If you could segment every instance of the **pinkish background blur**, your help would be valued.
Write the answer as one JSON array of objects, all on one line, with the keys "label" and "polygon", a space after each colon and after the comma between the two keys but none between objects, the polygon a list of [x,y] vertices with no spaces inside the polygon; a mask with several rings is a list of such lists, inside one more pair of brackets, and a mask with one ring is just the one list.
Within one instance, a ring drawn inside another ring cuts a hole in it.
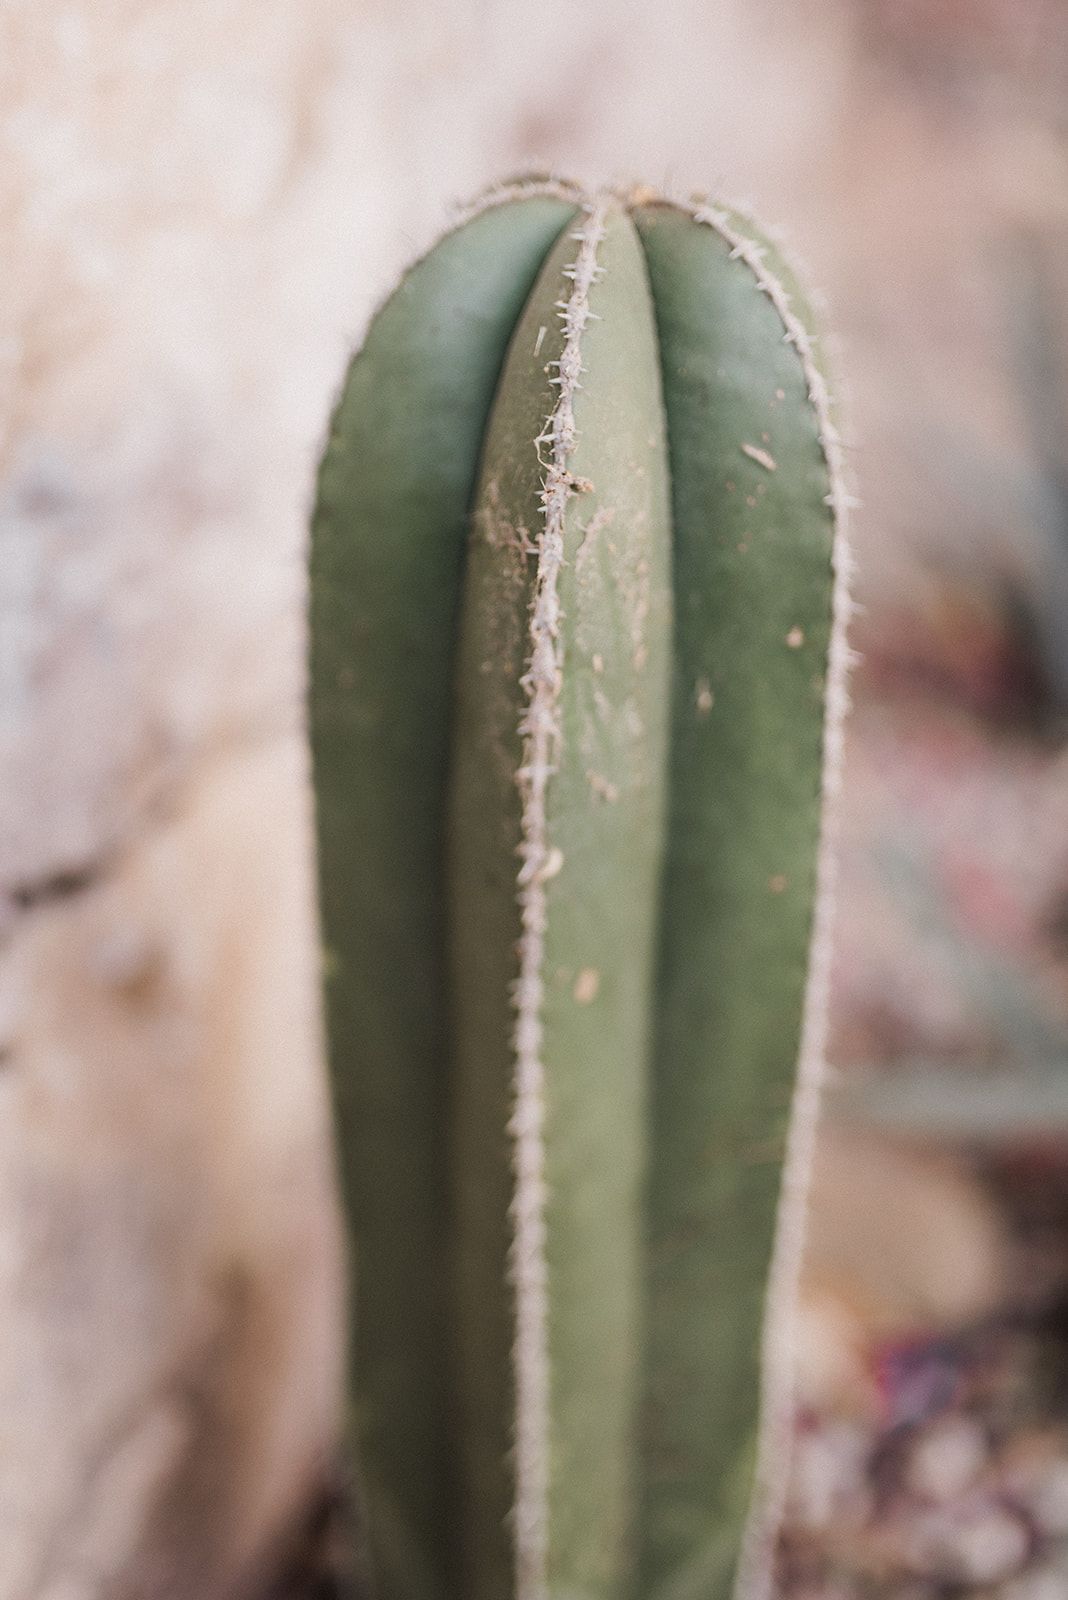
[{"label": "pinkish background blur", "polygon": [[300,700],[304,530],[317,452],[347,353],[397,272],[488,181],[539,164],[582,178],[726,193],[780,226],[828,298],[859,491],[856,711],[850,735],[829,1106],[814,1201],[799,1361],[801,1413],[782,1589],[813,1600],[970,1594],[1036,1600],[1068,1596],[1068,1448],[1063,1381],[1068,1259],[1068,5],[1059,0],[479,0],[7,0],[0,10],[0,1195],[0,1600],[256,1600],[324,1596],[339,1374],[339,1252],[315,996],[315,941]]}]

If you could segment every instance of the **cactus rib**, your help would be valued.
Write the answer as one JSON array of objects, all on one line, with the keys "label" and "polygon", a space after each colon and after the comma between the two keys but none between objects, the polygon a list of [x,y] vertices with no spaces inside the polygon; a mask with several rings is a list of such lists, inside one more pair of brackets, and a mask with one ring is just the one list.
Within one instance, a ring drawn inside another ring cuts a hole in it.
[{"label": "cactus rib", "polygon": [[[553,1532],[546,1570],[524,1562],[524,1592],[544,1593],[563,1579],[598,1593],[621,1578],[632,1495],[638,1372],[644,1093],[662,808],[670,614],[668,493],[655,335],[641,246],[626,214],[611,206],[572,236],[562,235],[548,257],[513,337],[484,444],[460,631],[449,836],[454,1012],[454,1201],[461,1436],[467,1441],[466,1594],[491,1599],[511,1588],[518,1549],[500,1545],[501,1521],[525,1500],[494,1504],[503,1460],[516,1473],[521,1406],[523,1312],[507,1275],[515,1244],[516,1150],[517,1028],[526,916],[534,910],[540,944],[537,959],[538,1092],[519,1107],[542,1118],[538,1155],[545,1162],[541,1233],[548,1284],[542,1322],[552,1376],[533,1419],[546,1450],[545,1513]],[[515,872],[530,817],[528,768],[541,776],[536,902]],[[540,669],[543,752],[531,750],[531,660]],[[558,473],[547,484],[540,454],[556,432]],[[536,529],[554,575],[552,591],[543,589],[544,567],[528,529]],[[509,1364],[512,1379],[495,1394],[488,1374]],[[498,1226],[511,1205],[511,1237]]]},{"label": "cactus rib", "polygon": [[372,1532],[371,1575],[378,1591],[392,1597],[444,1600],[455,1590],[455,1433],[448,1357],[450,1312],[446,1254],[447,992],[442,861],[451,692],[464,546],[482,436],[507,344],[548,248],[577,213],[575,191],[552,182],[483,198],[463,225],[413,268],[373,321],[340,397],[321,465],[311,544],[310,729],[315,767],[320,911],[324,938],[325,997],[342,1189],[352,1224],[351,1276],[359,1279],[359,1314],[351,1319],[351,1434],[358,1445],[363,1513]]},{"label": "cactus rib", "polygon": [[514,1230],[510,1264],[516,1294],[515,1375],[516,1393],[516,1589],[518,1600],[535,1600],[544,1593],[548,1504],[548,1351],[544,1203],[544,1068],[541,1060],[544,938],[546,919],[545,871],[551,857],[546,812],[546,790],[560,733],[556,710],[563,664],[557,649],[560,610],[557,583],[564,552],[564,513],[575,487],[567,464],[575,446],[574,400],[581,372],[580,343],[589,313],[589,290],[597,269],[596,248],[603,235],[606,201],[596,204],[580,233],[571,295],[561,314],[567,336],[558,364],[559,402],[536,443],[549,445],[551,452],[543,490],[544,526],[538,537],[537,570],[529,625],[531,653],[522,685],[528,700],[520,721],[524,757],[517,775],[522,806],[521,866],[518,877],[522,930],[515,995],[515,1109],[509,1126],[514,1142],[516,1185],[512,1208]]},{"label": "cactus rib", "polygon": [[842,441],[832,416],[832,402],[826,379],[817,363],[811,334],[793,308],[789,292],[766,264],[767,250],[735,226],[730,214],[718,206],[692,205],[691,212],[697,222],[715,229],[749,268],[760,291],[767,295],[782,320],[786,340],[797,350],[816,417],[829,480],[828,500],[834,524],[832,624],[828,653],[821,780],[822,817],[817,857],[813,929],[803,1007],[796,1079],[784,1161],[763,1328],[761,1398],[753,1495],[741,1543],[735,1583],[735,1600],[767,1600],[772,1593],[774,1544],[784,1511],[788,1472],[796,1298],[805,1238],[805,1220],[824,1074],[836,885],[838,804],[844,761],[844,730],[849,704],[848,681],[853,658],[848,642],[853,572],[848,517],[855,502],[848,490]]}]

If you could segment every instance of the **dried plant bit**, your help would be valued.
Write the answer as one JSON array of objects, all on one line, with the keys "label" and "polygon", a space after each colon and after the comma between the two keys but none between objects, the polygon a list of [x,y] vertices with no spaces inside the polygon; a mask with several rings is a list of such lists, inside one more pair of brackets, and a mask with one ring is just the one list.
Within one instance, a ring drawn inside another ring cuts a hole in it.
[{"label": "dried plant bit", "polygon": [[1006,1440],[998,1464],[998,1475],[1006,1496],[1025,1513],[1038,1534],[1049,1539],[1068,1539],[1068,1437],[1062,1428],[1026,1428]]},{"label": "dried plant bit", "polygon": [[960,1397],[966,1380],[966,1356],[957,1341],[936,1334],[883,1342],[875,1349],[873,1361],[886,1430],[890,1431],[915,1425],[944,1411]]},{"label": "dried plant bit", "polygon": [[989,1455],[988,1444],[983,1428],[973,1417],[952,1412],[929,1423],[915,1432],[907,1447],[902,1484],[908,1492],[919,1499],[942,1505],[960,1498],[976,1485],[988,1463]]},{"label": "dried plant bit", "polygon": [[949,1510],[926,1514],[904,1524],[902,1542],[906,1565],[948,1583],[979,1585],[999,1582],[1021,1571],[1031,1550],[1027,1525],[1013,1510],[991,1499],[981,1499]]},{"label": "dried plant bit", "polygon": [[870,1432],[857,1423],[842,1419],[825,1419],[812,1422],[799,1430],[794,1443],[786,1515],[790,1528],[807,1532],[825,1530],[830,1527],[865,1523],[872,1512],[872,1498],[868,1483],[868,1467],[874,1440]]},{"label": "dried plant bit", "polygon": [[[815,1577],[844,1576],[869,1600],[896,1593],[904,1583],[918,1584],[938,1600],[1008,1600],[1015,1595],[1068,1594],[1068,1422],[1050,1400],[1047,1367],[1065,1362],[1065,1336],[1058,1319],[1004,1315],[936,1339],[899,1341],[889,1349],[898,1358],[903,1347],[912,1362],[935,1346],[957,1371],[956,1395],[952,1402],[918,1421],[894,1426],[886,1419],[861,1468],[873,1507],[867,1520],[858,1524],[842,1489],[824,1500],[823,1516],[815,1517],[792,1495],[781,1549],[779,1594],[790,1600]],[[797,1420],[796,1453],[813,1438],[833,1438],[835,1419],[810,1412]]]},{"label": "dried plant bit", "polygon": [[1062,1557],[1061,1562],[1049,1559],[1043,1560],[998,1588],[992,1600],[1063,1600],[1068,1591],[1068,1558]]}]

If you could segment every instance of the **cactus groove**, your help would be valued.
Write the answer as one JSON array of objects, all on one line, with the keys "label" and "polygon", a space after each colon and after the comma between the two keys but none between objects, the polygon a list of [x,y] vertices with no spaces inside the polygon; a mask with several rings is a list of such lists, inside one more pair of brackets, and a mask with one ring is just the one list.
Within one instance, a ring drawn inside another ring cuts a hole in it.
[{"label": "cactus groove", "polygon": [[792,1312],[822,1051],[832,887],[827,824],[819,813],[837,778],[846,663],[845,500],[829,403],[795,285],[744,220],[722,210],[531,182],[495,192],[405,276],[353,361],[322,462],[312,536],[310,719],[316,791],[327,1023],[353,1272],[351,1412],[374,1600],[704,1600],[767,1596],[783,1488]]}]

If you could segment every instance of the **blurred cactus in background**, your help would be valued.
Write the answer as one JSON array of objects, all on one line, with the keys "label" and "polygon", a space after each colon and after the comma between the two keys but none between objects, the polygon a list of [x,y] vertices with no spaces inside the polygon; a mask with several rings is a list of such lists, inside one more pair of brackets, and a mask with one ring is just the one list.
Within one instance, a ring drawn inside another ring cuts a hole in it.
[{"label": "blurred cactus in background", "polygon": [[[866,297],[839,278],[836,318],[852,336],[850,369],[866,387],[859,462],[867,505],[858,520],[859,609],[840,865],[841,885],[826,1096],[802,1296],[794,1467],[778,1578],[785,1597],[993,1596],[1007,1600],[1068,1594],[1066,1319],[1068,1296],[1068,981],[1062,931],[1068,861],[1063,652],[1068,634],[1068,574],[1063,492],[1067,298],[1064,205],[1044,189],[1043,167],[1064,174],[1064,6],[980,3],[963,7],[925,3],[862,9],[870,84],[894,96],[906,132],[887,158],[852,279],[858,286],[881,250],[895,251],[894,287],[883,283],[878,335],[848,310]],[[1008,176],[1015,161],[1034,180],[1021,190]],[[912,203],[926,161],[922,215]]]}]

